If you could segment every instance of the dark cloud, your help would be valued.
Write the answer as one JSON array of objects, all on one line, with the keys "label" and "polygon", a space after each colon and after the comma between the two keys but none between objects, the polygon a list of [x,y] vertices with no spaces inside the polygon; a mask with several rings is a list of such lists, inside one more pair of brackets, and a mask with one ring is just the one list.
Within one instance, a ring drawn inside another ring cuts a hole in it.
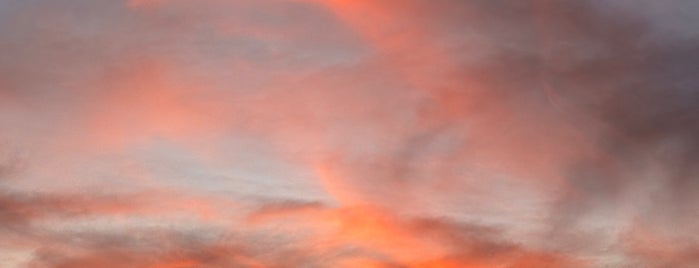
[{"label": "dark cloud", "polygon": [[570,55],[581,54],[586,47],[569,47],[548,55],[555,61],[560,60],[566,68],[548,67],[546,75],[560,95],[588,118],[579,122],[596,131],[597,146],[600,152],[595,158],[573,164],[570,170],[570,182],[575,196],[564,210],[576,214],[581,212],[570,206],[584,207],[591,202],[600,202],[593,206],[602,206],[614,204],[624,197],[633,185],[648,183],[646,179],[639,177],[638,171],[648,169],[652,165],[658,165],[666,173],[647,180],[662,182],[662,193],[677,197],[676,201],[662,207],[684,206],[691,207],[697,206],[694,200],[680,200],[692,196],[691,190],[696,182],[697,170],[691,163],[697,163],[697,124],[699,120],[698,81],[693,74],[699,67],[694,51],[698,48],[695,41],[678,42],[654,39],[648,26],[649,22],[639,17],[632,17],[588,7],[589,12],[583,12],[579,9],[564,14],[566,19],[555,20],[563,30],[549,38],[559,43],[572,42],[594,45],[600,51],[581,58],[570,58]]},{"label": "dark cloud", "polygon": [[27,267],[81,267],[88,266],[111,267],[266,267],[251,258],[244,248],[229,243],[218,238],[210,242],[203,234],[210,231],[202,230],[190,233],[164,229],[145,229],[141,230],[129,230],[125,233],[84,233],[60,234],[64,237],[54,237],[63,243],[41,247],[34,253],[35,257]]}]

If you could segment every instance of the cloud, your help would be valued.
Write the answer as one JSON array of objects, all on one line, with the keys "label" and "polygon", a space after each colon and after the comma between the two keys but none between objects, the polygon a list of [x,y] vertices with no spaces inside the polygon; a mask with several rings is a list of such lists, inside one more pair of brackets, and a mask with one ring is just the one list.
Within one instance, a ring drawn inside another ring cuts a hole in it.
[{"label": "cloud", "polygon": [[298,204],[288,203],[282,206],[264,207],[251,215],[250,222],[256,225],[272,224],[285,221],[284,228],[297,229],[296,224],[304,227],[310,232],[317,250],[326,251],[347,251],[349,255],[339,258],[336,262],[364,262],[383,267],[432,267],[491,267],[495,266],[516,267],[543,267],[580,266],[581,262],[563,254],[532,250],[507,240],[500,231],[492,227],[453,222],[445,219],[401,217],[389,211],[374,207],[360,206],[340,207],[336,208],[302,203]]},{"label": "cloud", "polygon": [[29,267],[72,267],[97,265],[103,267],[224,267],[228,266],[265,267],[248,257],[244,249],[233,246],[207,241],[194,234],[182,233],[165,230],[130,230],[130,234],[123,234],[119,236],[112,234],[88,233],[77,233],[72,236],[80,238],[79,242],[73,243],[59,247],[43,247],[37,251]]},{"label": "cloud", "polygon": [[683,1],[671,1],[663,8],[651,3],[572,1],[346,1],[342,0],[200,1],[68,1],[0,3],[0,92],[0,226],[8,235],[0,244],[29,267],[331,267],[507,267],[686,266],[696,260],[696,230],[698,133],[696,41],[690,23],[671,18],[697,6]]}]

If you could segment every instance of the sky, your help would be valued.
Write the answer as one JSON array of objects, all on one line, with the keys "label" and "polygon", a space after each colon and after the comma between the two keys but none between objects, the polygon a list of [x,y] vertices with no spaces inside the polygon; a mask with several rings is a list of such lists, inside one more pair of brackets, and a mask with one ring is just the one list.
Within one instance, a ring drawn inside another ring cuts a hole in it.
[{"label": "sky", "polygon": [[234,0],[0,0],[0,266],[36,268],[105,267],[183,268],[244,267],[372,267],[383,268],[566,267],[699,267],[699,27],[699,2],[691,0]]}]

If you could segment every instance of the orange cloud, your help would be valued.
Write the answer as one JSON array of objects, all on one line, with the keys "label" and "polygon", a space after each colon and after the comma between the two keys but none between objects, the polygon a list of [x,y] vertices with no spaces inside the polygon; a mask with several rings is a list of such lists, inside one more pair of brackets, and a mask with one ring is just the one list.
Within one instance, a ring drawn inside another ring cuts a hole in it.
[{"label": "orange cloud", "polygon": [[340,257],[332,262],[344,267],[391,267],[395,266],[416,267],[490,267],[504,265],[510,267],[586,267],[583,263],[566,256],[553,253],[530,251],[501,240],[497,233],[484,227],[466,225],[460,226],[438,220],[400,218],[388,211],[365,206],[357,207],[326,208],[315,206],[304,206],[297,208],[291,206],[283,211],[279,206],[273,214],[266,210],[253,214],[255,225],[285,222],[290,231],[298,228],[307,228],[313,233],[308,236],[313,241],[304,241],[304,244],[319,244],[324,246],[312,248],[314,252],[324,252],[341,250],[345,247],[358,247],[357,256]]}]

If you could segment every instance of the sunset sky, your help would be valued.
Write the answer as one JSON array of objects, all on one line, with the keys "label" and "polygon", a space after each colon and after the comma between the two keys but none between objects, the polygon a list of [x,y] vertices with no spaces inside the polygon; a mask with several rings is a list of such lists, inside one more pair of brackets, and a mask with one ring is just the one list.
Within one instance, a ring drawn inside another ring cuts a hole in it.
[{"label": "sunset sky", "polygon": [[41,268],[291,268],[295,267],[384,268],[573,268],[584,267],[699,268],[699,0],[83,0],[0,0],[0,267]]}]

